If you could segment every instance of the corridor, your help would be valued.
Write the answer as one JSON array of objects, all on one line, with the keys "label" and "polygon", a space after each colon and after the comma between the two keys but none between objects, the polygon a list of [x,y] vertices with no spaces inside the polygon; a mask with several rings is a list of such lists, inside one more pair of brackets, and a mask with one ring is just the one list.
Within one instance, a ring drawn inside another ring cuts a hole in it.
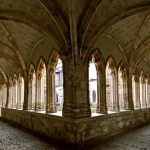
[{"label": "corridor", "polygon": [[[20,129],[0,120],[0,150],[71,150],[75,149],[73,147],[69,147],[69,148],[60,144],[56,144],[56,142],[50,140],[46,142],[40,138],[36,136],[29,133],[28,131]],[[122,134],[123,135],[118,135],[111,139],[109,141],[102,144],[98,143],[99,144],[94,144],[94,146],[89,146],[89,145],[81,147],[77,149],[102,150],[150,150],[150,124],[149,124],[134,130],[133,130],[128,133]]]}]

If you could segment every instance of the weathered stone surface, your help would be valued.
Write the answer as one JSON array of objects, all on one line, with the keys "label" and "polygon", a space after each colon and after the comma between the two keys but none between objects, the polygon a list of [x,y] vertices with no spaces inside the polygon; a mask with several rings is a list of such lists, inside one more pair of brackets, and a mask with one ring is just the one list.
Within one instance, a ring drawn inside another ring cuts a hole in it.
[{"label": "weathered stone surface", "polygon": [[[17,110],[2,108],[1,117],[5,119],[15,123],[23,127],[27,128],[36,132],[58,140],[67,141],[71,143],[77,143],[86,141],[90,139],[96,138],[100,138],[102,139],[106,137],[111,136],[115,134],[120,133],[138,126],[147,123],[145,122],[150,122],[150,109],[148,108],[146,109],[129,111],[118,113],[107,115],[98,116],[89,118],[79,119],[74,119],[66,118],[58,116],[55,116],[33,112]],[[140,122],[138,117],[136,116],[140,116]]]}]

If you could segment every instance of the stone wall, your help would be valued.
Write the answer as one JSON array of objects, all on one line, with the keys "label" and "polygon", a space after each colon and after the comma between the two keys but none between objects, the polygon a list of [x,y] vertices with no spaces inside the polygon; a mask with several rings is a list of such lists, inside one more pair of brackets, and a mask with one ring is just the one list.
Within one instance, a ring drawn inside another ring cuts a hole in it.
[{"label": "stone wall", "polygon": [[74,119],[57,116],[46,114],[32,112],[19,110],[10,109],[6,108],[2,108],[1,111],[1,117],[4,119],[31,130],[46,136],[62,141],[64,141],[72,143],[79,143],[93,139],[97,139],[101,140],[105,138],[125,131],[143,124],[150,122],[150,108],[141,109],[132,111],[128,111],[117,113],[107,115],[103,115],[81,119]]}]

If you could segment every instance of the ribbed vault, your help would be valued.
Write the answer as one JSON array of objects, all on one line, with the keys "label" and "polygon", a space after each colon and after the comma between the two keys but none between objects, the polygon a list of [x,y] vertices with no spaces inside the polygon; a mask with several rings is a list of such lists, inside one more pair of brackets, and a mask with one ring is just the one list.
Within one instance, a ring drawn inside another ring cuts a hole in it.
[{"label": "ribbed vault", "polygon": [[85,0],[64,0],[63,2],[59,0],[26,0],[22,1],[18,0],[0,0],[0,69],[0,81],[4,81],[12,74],[21,72],[26,75],[28,66],[32,63],[36,63],[39,58],[42,54],[42,49],[44,49],[43,53],[47,53],[48,58],[52,50],[57,50],[62,55],[81,56],[83,57],[87,55],[90,50],[98,48],[103,53],[111,53],[111,51],[107,44],[111,43],[113,52],[117,53],[117,50],[113,49],[120,49],[115,58],[117,62],[122,61],[136,68],[141,69],[145,67],[147,72],[150,65],[150,55],[149,51],[150,47],[149,41],[150,35],[150,5],[149,0],[130,0],[126,1],[114,0]]}]

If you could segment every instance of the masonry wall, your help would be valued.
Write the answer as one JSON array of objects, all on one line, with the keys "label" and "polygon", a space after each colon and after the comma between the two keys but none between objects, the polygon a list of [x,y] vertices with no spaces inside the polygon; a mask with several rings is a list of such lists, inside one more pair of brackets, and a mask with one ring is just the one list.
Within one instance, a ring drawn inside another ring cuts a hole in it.
[{"label": "masonry wall", "polygon": [[65,118],[63,117],[46,114],[31,112],[27,111],[17,110],[5,108],[1,108],[1,118],[2,118],[9,121],[26,128],[46,136],[62,141],[66,141],[72,143],[79,143],[90,140],[95,139],[101,140],[105,138],[125,131],[146,123],[150,122],[150,108],[141,109],[132,111],[128,111],[117,113],[107,115],[103,115],[81,119],[76,119],[76,120],[69,118]]}]

